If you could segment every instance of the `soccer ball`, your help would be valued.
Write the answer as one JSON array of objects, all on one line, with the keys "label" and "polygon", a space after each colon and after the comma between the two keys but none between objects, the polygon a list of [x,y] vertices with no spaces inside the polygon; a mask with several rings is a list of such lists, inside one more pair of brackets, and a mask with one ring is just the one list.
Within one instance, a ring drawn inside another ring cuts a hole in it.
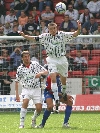
[{"label": "soccer ball", "polygon": [[65,13],[66,9],[66,5],[64,3],[60,2],[56,4],[55,8],[56,12],[59,12],[57,13],[61,14]]}]

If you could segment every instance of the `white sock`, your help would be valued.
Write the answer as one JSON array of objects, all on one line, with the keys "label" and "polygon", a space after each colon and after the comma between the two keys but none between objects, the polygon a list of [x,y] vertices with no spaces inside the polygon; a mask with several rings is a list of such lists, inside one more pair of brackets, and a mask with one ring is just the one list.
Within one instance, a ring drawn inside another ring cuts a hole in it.
[{"label": "white sock", "polygon": [[58,91],[57,83],[51,83],[51,88],[54,93],[53,93],[55,100],[59,100]]},{"label": "white sock", "polygon": [[36,120],[36,118],[41,114],[36,112],[38,111],[35,110],[34,113],[33,117],[32,115],[32,120]]},{"label": "white sock", "polygon": [[25,116],[26,118],[27,109],[21,108],[20,115],[20,125],[24,126]]}]

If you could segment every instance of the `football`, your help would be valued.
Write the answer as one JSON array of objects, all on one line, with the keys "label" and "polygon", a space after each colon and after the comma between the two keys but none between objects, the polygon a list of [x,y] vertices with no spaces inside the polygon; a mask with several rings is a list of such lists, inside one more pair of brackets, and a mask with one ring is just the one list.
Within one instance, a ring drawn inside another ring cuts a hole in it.
[{"label": "football", "polygon": [[61,14],[65,13],[66,9],[66,5],[64,3],[60,2],[58,3],[57,3],[55,7],[55,11],[59,13],[60,14]]}]

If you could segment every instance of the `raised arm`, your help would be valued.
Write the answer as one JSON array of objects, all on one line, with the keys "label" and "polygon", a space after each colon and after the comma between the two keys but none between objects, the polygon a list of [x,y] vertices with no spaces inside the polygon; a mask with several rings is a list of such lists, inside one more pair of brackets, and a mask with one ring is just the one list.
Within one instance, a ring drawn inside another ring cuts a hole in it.
[{"label": "raised arm", "polygon": [[27,35],[26,35],[22,32],[18,31],[18,33],[26,39],[30,41],[32,41],[36,42],[36,39],[34,37]]},{"label": "raised arm", "polygon": [[74,32],[73,36],[76,37],[79,35],[80,35],[81,27],[81,23],[78,21],[80,20],[77,21],[78,27],[77,31]]}]

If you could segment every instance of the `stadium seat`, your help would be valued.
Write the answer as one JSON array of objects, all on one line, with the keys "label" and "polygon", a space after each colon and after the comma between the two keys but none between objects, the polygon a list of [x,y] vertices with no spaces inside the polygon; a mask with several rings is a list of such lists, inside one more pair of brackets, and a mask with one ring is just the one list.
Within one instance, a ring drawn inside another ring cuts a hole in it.
[{"label": "stadium seat", "polygon": [[100,64],[100,56],[92,56],[92,60],[97,60]]},{"label": "stadium seat", "polygon": [[64,18],[63,16],[59,15],[60,16],[55,16],[55,23],[59,26],[62,22]]},{"label": "stadium seat", "polygon": [[10,3],[14,2],[14,0],[4,0],[5,3]]},{"label": "stadium seat", "polygon": [[10,4],[12,3],[8,2],[10,3],[5,3],[6,12],[7,11],[11,10],[10,9]]},{"label": "stadium seat", "polygon": [[95,20],[99,25],[100,23],[100,19],[95,19]]},{"label": "stadium seat", "polygon": [[84,76],[91,75],[92,76],[93,75],[97,75],[97,73],[98,73],[96,69],[88,69],[90,70],[85,70],[84,72]]},{"label": "stadium seat", "polygon": [[84,75],[82,71],[72,71],[72,77],[83,77]]},{"label": "stadium seat", "polygon": [[81,14],[84,13],[84,9],[78,11],[80,15]]},{"label": "stadium seat", "polygon": [[77,52],[77,50],[72,50],[71,52],[70,50],[70,55],[74,57],[76,56]]},{"label": "stadium seat", "polygon": [[16,71],[11,71],[7,74],[12,78],[15,78],[16,76]]},{"label": "stadium seat", "polygon": [[100,56],[100,50],[92,50],[91,52],[91,56]]},{"label": "stadium seat", "polygon": [[90,54],[90,50],[81,50],[82,56],[89,56]]},{"label": "stadium seat", "polygon": [[4,72],[0,72],[0,77],[3,73]]},{"label": "stadium seat", "polygon": [[99,67],[99,61],[97,60],[89,60],[88,63],[88,67]]}]

